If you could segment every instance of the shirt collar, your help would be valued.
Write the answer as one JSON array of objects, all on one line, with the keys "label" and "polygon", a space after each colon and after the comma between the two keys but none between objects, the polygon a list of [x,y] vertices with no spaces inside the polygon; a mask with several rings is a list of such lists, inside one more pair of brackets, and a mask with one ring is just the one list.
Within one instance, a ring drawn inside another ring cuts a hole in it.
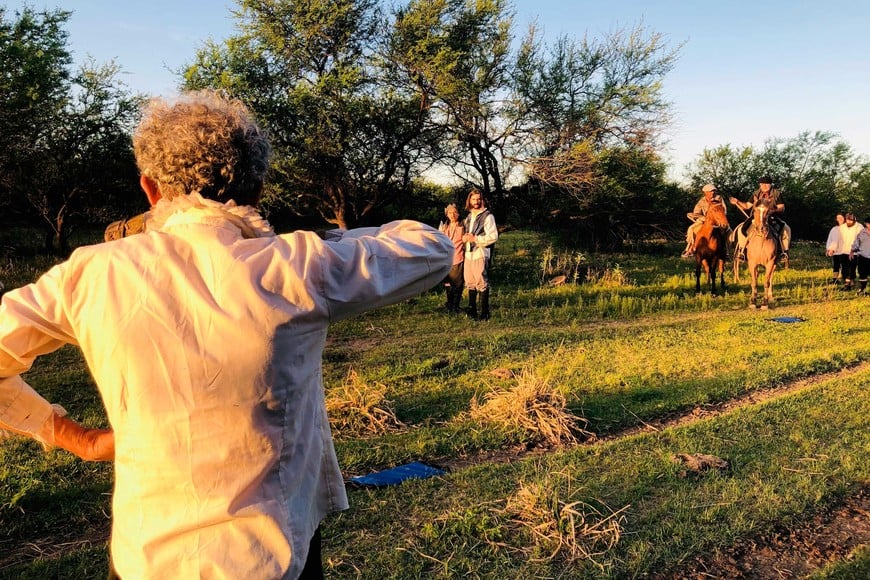
[{"label": "shirt collar", "polygon": [[251,206],[238,206],[233,200],[223,203],[202,197],[198,192],[187,195],[183,195],[170,199],[163,198],[151,209],[147,229],[160,231],[179,225],[196,223],[236,229],[243,238],[274,237],[275,233],[270,224]]}]

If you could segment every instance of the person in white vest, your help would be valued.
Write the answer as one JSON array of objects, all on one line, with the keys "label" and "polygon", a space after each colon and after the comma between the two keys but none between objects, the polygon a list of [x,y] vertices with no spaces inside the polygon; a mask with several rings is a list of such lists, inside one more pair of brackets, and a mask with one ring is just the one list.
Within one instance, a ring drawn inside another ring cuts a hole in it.
[{"label": "person in white vest", "polygon": [[[478,320],[488,320],[490,316],[490,301],[489,270],[491,258],[492,247],[498,239],[498,232],[494,216],[487,208],[485,199],[479,190],[473,188],[467,196],[465,208],[469,213],[465,220],[465,233],[463,237],[465,244],[464,277],[464,285],[468,289],[469,305],[467,311],[469,317]],[[477,304],[478,294],[480,298],[480,310],[478,311]]]}]

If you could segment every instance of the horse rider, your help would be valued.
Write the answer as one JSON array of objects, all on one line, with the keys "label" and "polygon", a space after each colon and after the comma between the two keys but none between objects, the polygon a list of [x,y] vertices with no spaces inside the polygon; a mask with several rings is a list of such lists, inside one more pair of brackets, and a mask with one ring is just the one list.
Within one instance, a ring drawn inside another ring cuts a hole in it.
[{"label": "horse rider", "polygon": [[[734,197],[729,197],[729,202],[743,210],[750,211],[760,202],[768,201],[770,209],[770,224],[778,241],[782,259],[787,260],[791,236],[791,228],[781,217],[785,210],[785,206],[782,200],[781,192],[773,187],[773,181],[769,175],[764,175],[759,180],[759,188],[754,192],[750,201],[742,202]],[[736,252],[745,259],[745,249],[749,236],[749,231],[752,221],[752,216],[748,215],[746,220],[735,230],[733,235],[736,236]]]},{"label": "horse rider", "polygon": [[702,187],[703,195],[696,204],[692,212],[686,214],[688,219],[694,221],[687,230],[686,235],[686,239],[687,245],[681,257],[688,258],[694,255],[694,244],[697,233],[703,225],[707,212],[712,204],[716,203],[720,204],[727,213],[727,208],[719,195],[718,196],[716,185],[709,183]]}]

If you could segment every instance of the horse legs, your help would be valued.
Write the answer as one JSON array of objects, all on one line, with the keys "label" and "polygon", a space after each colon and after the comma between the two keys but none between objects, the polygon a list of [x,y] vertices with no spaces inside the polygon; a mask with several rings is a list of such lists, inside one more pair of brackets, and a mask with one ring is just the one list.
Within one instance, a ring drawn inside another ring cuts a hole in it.
[{"label": "horse legs", "polygon": [[[725,266],[725,260],[720,259],[718,263],[718,269],[720,280],[720,288],[722,293],[724,294],[726,289],[724,274]],[[715,277],[715,271],[714,273],[714,279]]]},{"label": "horse legs", "polygon": [[756,308],[757,292],[758,264],[750,264],[749,268],[751,276],[751,287],[750,302],[749,307],[753,309]]},{"label": "horse legs", "polygon": [[702,266],[700,261],[696,261],[696,272],[695,270],[696,278],[696,293],[700,294],[701,290],[701,285],[700,281],[701,277],[701,268]]},{"label": "horse legs", "polygon": [[765,292],[762,304],[762,309],[767,309],[769,302],[773,302],[772,282],[773,278],[773,274],[776,268],[776,264],[775,260],[767,265],[765,275]]},{"label": "horse legs", "polygon": [[713,263],[709,263],[707,267],[707,273],[710,289],[711,296],[716,296],[716,269],[715,260],[714,258]]}]

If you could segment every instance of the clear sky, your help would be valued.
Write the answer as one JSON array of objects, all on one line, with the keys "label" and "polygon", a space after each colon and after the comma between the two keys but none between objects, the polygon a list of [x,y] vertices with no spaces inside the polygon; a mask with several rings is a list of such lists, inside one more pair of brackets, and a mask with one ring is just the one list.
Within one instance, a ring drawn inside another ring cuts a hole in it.
[{"label": "clear sky", "polygon": [[[514,0],[516,34],[520,37],[534,20],[549,39],[565,34],[579,38],[600,38],[613,31],[642,25],[649,30],[662,33],[669,46],[683,45],[675,68],[664,80],[665,95],[673,104],[674,122],[665,135],[670,143],[664,154],[671,161],[673,177],[681,177],[685,165],[698,157],[703,149],[725,144],[761,146],[770,137],[793,138],[803,131],[830,131],[839,134],[857,153],[870,154],[870,1],[856,0]],[[125,70],[124,80],[132,90],[155,94],[172,94],[178,83],[174,71],[190,60],[206,38],[220,40],[233,33],[232,0],[55,0],[29,0],[32,7],[60,7],[74,12],[69,22],[70,44],[77,62],[91,55],[98,63],[113,59]],[[24,1],[3,0],[8,9],[18,9]]]}]

